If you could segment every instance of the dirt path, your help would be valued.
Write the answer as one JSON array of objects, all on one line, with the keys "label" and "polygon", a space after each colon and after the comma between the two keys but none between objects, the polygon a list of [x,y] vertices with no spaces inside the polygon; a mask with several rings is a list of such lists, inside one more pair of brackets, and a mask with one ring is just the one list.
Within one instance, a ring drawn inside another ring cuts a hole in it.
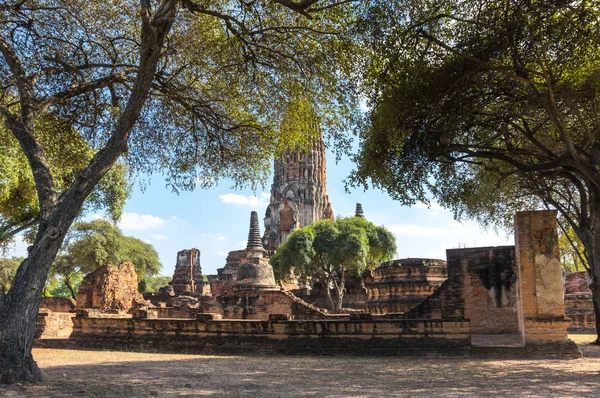
[{"label": "dirt path", "polygon": [[34,349],[34,355],[47,378],[43,385],[0,387],[0,397],[144,397],[151,396],[224,397],[431,397],[479,397],[483,396],[514,397],[600,397],[600,346],[581,345],[585,359],[564,361],[552,360],[490,360],[447,358],[383,358],[280,356],[213,356],[43,349]]}]

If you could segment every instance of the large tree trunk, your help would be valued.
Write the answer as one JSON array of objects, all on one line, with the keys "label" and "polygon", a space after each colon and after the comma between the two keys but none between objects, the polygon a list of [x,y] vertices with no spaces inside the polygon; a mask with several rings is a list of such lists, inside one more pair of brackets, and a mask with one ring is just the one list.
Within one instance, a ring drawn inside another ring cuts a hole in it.
[{"label": "large tree trunk", "polygon": [[600,285],[598,282],[596,277],[595,280],[592,284],[591,288],[592,292],[594,311],[595,315],[595,319],[596,333],[597,337],[594,344],[600,345],[600,334],[597,332],[600,331]]},{"label": "large tree trunk", "polygon": [[31,351],[36,330],[36,321],[43,290],[49,270],[64,238],[64,232],[56,228],[50,227],[39,233],[36,241],[28,255],[19,268],[8,293],[5,297],[0,308],[0,383],[7,384],[18,382],[42,382],[42,373],[33,359]]},{"label": "large tree trunk", "polygon": [[141,15],[142,19],[141,43],[138,73],[126,105],[115,125],[115,130],[103,148],[96,153],[89,164],[76,179],[58,203],[51,174],[46,162],[42,147],[35,140],[33,133],[34,120],[33,83],[28,79],[14,51],[4,42],[4,55],[13,61],[13,69],[20,91],[23,120],[19,120],[14,116],[5,120],[5,124],[19,141],[32,169],[40,205],[40,215],[39,232],[26,260],[19,267],[10,290],[0,308],[0,383],[7,384],[18,382],[39,382],[43,379],[40,370],[33,359],[31,351],[35,334],[36,320],[43,289],[51,266],[67,232],[91,191],[110,168],[127,149],[129,134],[138,118],[154,79],[163,44],[173,22],[177,1],[163,1],[152,19],[149,2],[142,1]]},{"label": "large tree trunk", "polygon": [[341,313],[343,308],[343,298],[345,291],[344,281],[343,274],[343,270],[342,273],[342,277],[341,277],[339,282],[335,280],[335,275],[333,278],[334,286],[336,294],[336,305],[335,309],[336,313]]},{"label": "large tree trunk", "polygon": [[329,308],[328,308],[331,312],[335,312],[336,308],[333,298],[331,294],[330,284],[331,284],[330,278],[328,277],[325,284],[326,296],[328,300],[329,306]]},{"label": "large tree trunk", "polygon": [[592,281],[590,288],[592,292],[595,320],[596,332],[597,338],[594,344],[600,344],[600,203],[592,203],[591,219],[593,220],[593,227],[592,231],[585,231],[583,242],[588,256],[588,260]]}]

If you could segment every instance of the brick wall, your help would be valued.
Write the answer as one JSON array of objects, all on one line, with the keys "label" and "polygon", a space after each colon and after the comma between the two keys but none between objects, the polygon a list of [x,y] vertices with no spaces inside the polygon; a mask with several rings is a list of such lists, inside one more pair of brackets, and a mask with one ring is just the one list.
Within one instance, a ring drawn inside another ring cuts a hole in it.
[{"label": "brick wall", "polygon": [[570,319],[571,323],[568,328],[568,333],[596,333],[595,316],[592,299],[592,293],[588,286],[589,275],[587,271],[581,272],[570,272],[565,275],[565,316]]},{"label": "brick wall", "polygon": [[415,320],[337,320],[273,321],[239,320],[182,320],[76,317],[74,321],[75,328],[72,338],[78,346],[108,349],[133,349],[204,353],[233,353],[237,354],[266,353],[322,354],[351,353],[365,355],[470,355],[469,321]]},{"label": "brick wall", "polygon": [[47,309],[41,309],[37,316],[36,327],[36,339],[65,338],[69,338],[73,330],[73,320],[75,316],[75,313],[58,312],[53,312]]},{"label": "brick wall", "polygon": [[514,256],[514,246],[505,246],[503,247],[491,247],[448,250],[448,256],[458,256],[465,272],[464,298],[465,302],[465,317],[471,320],[472,334],[516,334],[520,333],[518,310],[519,302],[518,298],[517,271]]}]

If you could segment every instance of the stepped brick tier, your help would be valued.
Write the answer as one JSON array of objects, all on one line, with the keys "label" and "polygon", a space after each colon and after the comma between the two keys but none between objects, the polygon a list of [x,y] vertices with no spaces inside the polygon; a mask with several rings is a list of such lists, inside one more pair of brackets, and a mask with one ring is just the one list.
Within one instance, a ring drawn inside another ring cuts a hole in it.
[{"label": "stepped brick tier", "polygon": [[244,257],[240,256],[240,262],[235,281],[225,281],[229,284],[221,286],[219,293],[209,297],[204,297],[200,306],[202,312],[218,314],[221,319],[266,319],[275,314],[287,314],[286,316],[308,319],[322,318],[328,313],[303,301],[289,292],[283,291],[276,285],[272,267],[265,256],[265,250],[262,245],[257,213],[253,211],[251,215],[247,246],[244,251]]},{"label": "stepped brick tier", "polygon": [[237,280],[237,275],[238,269],[241,264],[241,260],[245,257],[247,251],[243,250],[238,250],[229,252],[227,257],[225,266],[223,268],[217,269],[218,275],[218,280]]},{"label": "stepped brick tier", "polygon": [[184,293],[190,293],[202,296],[204,283],[200,263],[200,251],[194,248],[188,250],[183,250],[177,253],[177,260],[172,281],[168,283],[173,287],[175,295],[180,295]]},{"label": "stepped brick tier", "polygon": [[226,319],[230,320],[237,319],[267,320],[276,315],[280,315],[287,319],[307,320],[310,319],[323,319],[328,316],[328,312],[318,307],[312,305],[302,300],[289,291],[281,290],[247,290],[231,292],[227,294],[216,297],[207,297],[202,299],[202,304],[200,310],[203,313],[217,314],[220,319]]},{"label": "stepped brick tier", "polygon": [[237,250],[235,251],[230,251],[226,259],[225,267],[217,269],[217,275],[208,275],[207,278],[210,286],[211,294],[217,296],[222,294],[232,288],[233,284],[237,279],[237,274],[243,258],[247,255],[245,250]]},{"label": "stepped brick tier", "polygon": [[446,261],[434,259],[406,258],[383,263],[371,272],[371,276],[364,279],[368,297],[364,307],[373,314],[397,313],[404,313],[421,303],[437,289],[447,278],[447,270]]},{"label": "stepped brick tier", "polygon": [[581,272],[573,272],[565,274],[565,313],[567,317],[571,319],[571,323],[568,328],[569,333],[588,333],[592,334],[596,333],[595,316],[592,298],[592,293],[589,287],[589,275],[587,271]]},{"label": "stepped brick tier", "polygon": [[361,203],[357,203],[356,206],[355,213],[355,217],[359,217],[364,219],[365,218],[363,210],[362,205]]},{"label": "stepped brick tier", "polygon": [[306,226],[320,219],[333,219],[334,215],[326,191],[326,160],[325,147],[321,137],[318,142],[312,149],[305,152],[289,151],[274,161],[274,175],[271,190],[270,204],[267,208],[264,219],[265,232],[262,239],[263,247],[270,251],[274,251],[286,240],[288,235],[296,228]]},{"label": "stepped brick tier", "polygon": [[133,264],[129,262],[124,262],[117,266],[113,265],[102,266],[86,276],[83,280],[80,286],[77,301],[77,309],[88,308],[97,309],[101,311],[120,311],[129,312],[133,307],[149,305],[138,291],[138,277]]}]

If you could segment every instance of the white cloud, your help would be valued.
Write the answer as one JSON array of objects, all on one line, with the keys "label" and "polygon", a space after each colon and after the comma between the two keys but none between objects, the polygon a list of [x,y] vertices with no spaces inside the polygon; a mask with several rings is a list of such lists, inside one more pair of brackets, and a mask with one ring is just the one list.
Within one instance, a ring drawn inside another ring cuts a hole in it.
[{"label": "white cloud", "polygon": [[245,249],[247,245],[247,240],[236,241],[236,249]]},{"label": "white cloud", "polygon": [[225,257],[228,255],[228,252],[224,250],[225,249],[213,245],[212,247],[212,251],[218,255],[218,256]]},{"label": "white cloud", "polygon": [[387,229],[396,235],[409,236],[422,236],[439,237],[443,236],[447,234],[452,231],[445,229],[433,227],[427,227],[414,224],[409,224],[405,225],[395,225],[387,226]]},{"label": "white cloud", "polygon": [[154,240],[168,240],[169,238],[168,236],[159,234],[151,234],[149,237]]},{"label": "white cloud", "polygon": [[123,213],[122,217],[118,225],[121,229],[126,230],[145,230],[161,228],[165,226],[167,222],[167,220],[149,214]]},{"label": "white cloud", "polygon": [[30,244],[24,241],[24,237],[21,235],[16,235],[13,243],[9,245],[9,248],[6,254],[7,257],[27,257],[28,253],[27,249]]},{"label": "white cloud", "polygon": [[248,196],[239,194],[230,193],[226,194],[219,195],[221,202],[229,204],[235,204],[252,207],[254,208],[258,207],[265,206],[269,203],[268,198],[270,198],[270,195],[266,193],[261,193],[260,197],[252,195]]}]

